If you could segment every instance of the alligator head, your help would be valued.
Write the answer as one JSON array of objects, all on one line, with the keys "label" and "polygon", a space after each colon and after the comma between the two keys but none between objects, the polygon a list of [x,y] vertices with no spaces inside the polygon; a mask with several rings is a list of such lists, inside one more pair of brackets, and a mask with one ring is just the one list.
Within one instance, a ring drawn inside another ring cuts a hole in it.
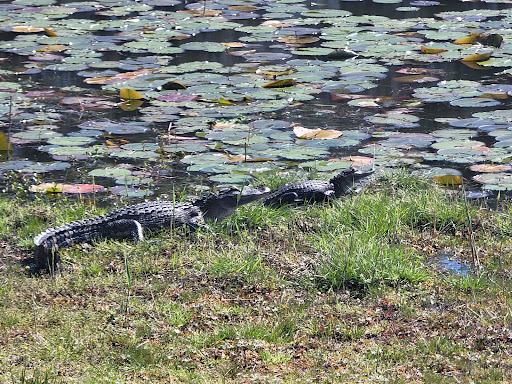
[{"label": "alligator head", "polygon": [[270,189],[266,187],[256,188],[258,189],[231,187],[221,189],[214,193],[209,194],[199,199],[195,204],[198,205],[203,213],[204,219],[210,221],[221,220],[234,213],[237,207],[257,200],[264,197],[270,193]]},{"label": "alligator head", "polygon": [[343,170],[337,175],[330,179],[330,182],[334,185],[335,195],[337,198],[345,194],[348,194],[355,183],[357,181],[370,175],[375,171],[371,170],[356,170],[351,167]]}]

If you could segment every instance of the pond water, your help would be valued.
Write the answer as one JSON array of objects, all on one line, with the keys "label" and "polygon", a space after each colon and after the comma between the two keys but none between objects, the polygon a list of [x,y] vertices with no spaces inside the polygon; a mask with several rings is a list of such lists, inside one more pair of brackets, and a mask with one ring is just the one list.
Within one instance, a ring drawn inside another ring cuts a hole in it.
[{"label": "pond water", "polygon": [[469,265],[461,261],[449,254],[442,253],[433,258],[433,262],[436,267],[441,271],[457,275],[466,276],[471,273],[471,269]]},{"label": "pond water", "polygon": [[55,183],[65,183],[69,192],[109,187],[111,192],[137,197],[180,190],[186,185],[203,186],[257,183],[258,174],[277,169],[311,169],[331,174],[350,165],[363,168],[406,167],[435,176],[463,175],[473,188],[494,191],[511,189],[512,115],[510,108],[512,61],[512,4],[508,1],[376,1],[224,0],[193,3],[175,0],[153,1],[106,0],[81,2],[48,0],[0,1],[0,173],[4,178],[8,171],[40,175],[43,190]]}]

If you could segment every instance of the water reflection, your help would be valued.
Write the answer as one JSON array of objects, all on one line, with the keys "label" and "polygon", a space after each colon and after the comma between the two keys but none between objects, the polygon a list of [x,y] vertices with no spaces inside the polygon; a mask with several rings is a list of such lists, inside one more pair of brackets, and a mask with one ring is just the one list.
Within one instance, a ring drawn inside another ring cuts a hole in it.
[{"label": "water reflection", "polygon": [[451,255],[446,253],[442,253],[438,255],[438,256],[434,258],[433,262],[436,267],[442,271],[458,275],[466,276],[471,272],[471,268],[465,263],[455,258]]}]

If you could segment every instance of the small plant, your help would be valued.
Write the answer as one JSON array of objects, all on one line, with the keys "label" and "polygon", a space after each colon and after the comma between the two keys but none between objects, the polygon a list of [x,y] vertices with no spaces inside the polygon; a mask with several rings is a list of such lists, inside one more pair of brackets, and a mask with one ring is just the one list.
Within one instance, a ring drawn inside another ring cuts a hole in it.
[{"label": "small plant", "polygon": [[260,357],[265,364],[270,365],[274,365],[285,364],[289,362],[292,358],[289,354],[276,351],[261,350],[259,353]]},{"label": "small plant", "polygon": [[24,368],[18,378],[12,378],[12,383],[15,384],[54,384],[58,383],[57,378],[53,377],[48,371],[42,373],[36,370],[32,376],[33,377],[28,377]]}]

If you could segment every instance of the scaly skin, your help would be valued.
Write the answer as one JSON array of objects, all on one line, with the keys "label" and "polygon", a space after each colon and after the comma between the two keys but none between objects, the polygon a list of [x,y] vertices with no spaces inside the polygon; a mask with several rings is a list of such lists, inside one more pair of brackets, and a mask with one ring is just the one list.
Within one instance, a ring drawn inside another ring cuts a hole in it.
[{"label": "scaly skin", "polygon": [[306,180],[284,185],[274,192],[264,200],[264,205],[271,206],[280,206],[288,204],[301,204],[309,202],[317,202],[329,200],[333,198],[337,198],[349,193],[351,188],[356,181],[370,175],[374,171],[357,171],[351,167],[342,171],[328,181],[322,180]]},{"label": "scaly skin", "polygon": [[31,269],[54,269],[58,261],[58,250],[62,247],[80,243],[88,243],[94,240],[104,238],[121,239],[130,238],[136,241],[141,241],[144,237],[143,231],[155,231],[170,228],[186,226],[194,230],[200,227],[206,228],[205,221],[222,220],[233,213],[237,207],[251,202],[263,197],[271,191],[267,188],[241,190],[235,187],[223,189],[192,201],[176,203],[164,200],[141,203],[124,207],[102,216],[76,221],[57,227],[48,229],[34,238],[34,242],[36,246],[35,257],[35,265],[31,265]]}]

